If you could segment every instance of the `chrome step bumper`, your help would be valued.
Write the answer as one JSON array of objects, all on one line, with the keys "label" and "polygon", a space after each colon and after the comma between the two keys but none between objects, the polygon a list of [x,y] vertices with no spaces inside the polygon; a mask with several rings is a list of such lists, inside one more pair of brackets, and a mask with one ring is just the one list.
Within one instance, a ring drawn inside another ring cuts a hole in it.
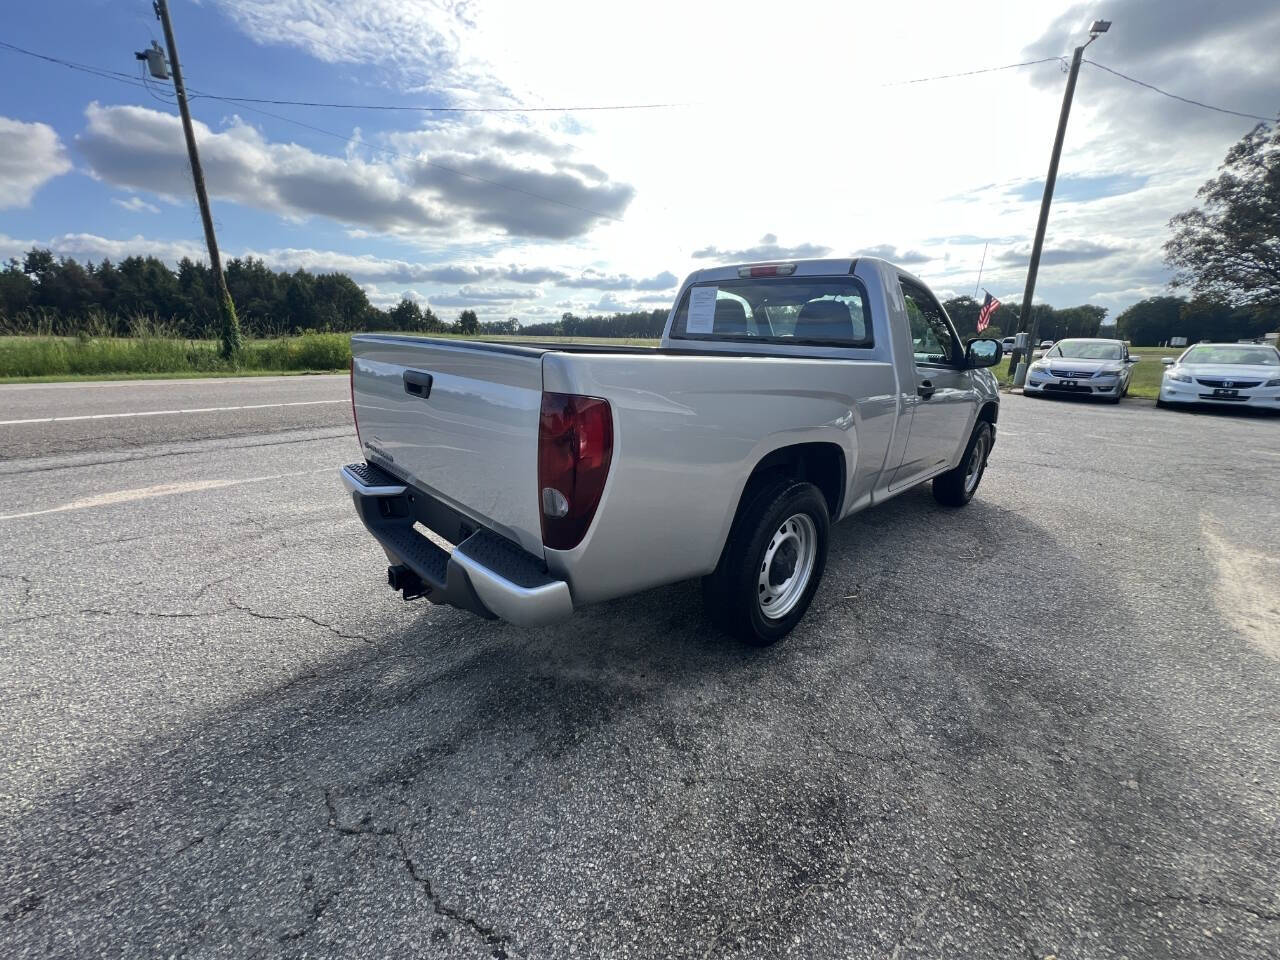
[{"label": "chrome step bumper", "polygon": [[[498,618],[519,626],[540,626],[567,618],[574,610],[568,583],[550,576],[541,560],[500,535],[483,528],[476,529],[448,552],[414,527],[424,505],[435,501],[429,493],[412,487],[376,465],[363,463],[344,466],[340,474],[363,523],[393,561],[388,580],[404,592],[406,599],[424,595],[434,603],[454,606],[490,619]],[[419,583],[397,571],[398,566],[408,570]]]}]

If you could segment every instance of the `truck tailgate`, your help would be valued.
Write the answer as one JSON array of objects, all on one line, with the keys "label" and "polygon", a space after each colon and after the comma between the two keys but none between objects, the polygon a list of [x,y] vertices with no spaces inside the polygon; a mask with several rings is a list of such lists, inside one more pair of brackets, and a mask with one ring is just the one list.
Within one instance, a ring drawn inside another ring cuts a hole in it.
[{"label": "truck tailgate", "polygon": [[538,504],[537,453],[542,385],[542,351],[534,348],[379,335],[353,336],[352,392],[359,432],[365,456],[405,480],[436,495],[466,515],[513,540],[539,557],[543,552]]}]

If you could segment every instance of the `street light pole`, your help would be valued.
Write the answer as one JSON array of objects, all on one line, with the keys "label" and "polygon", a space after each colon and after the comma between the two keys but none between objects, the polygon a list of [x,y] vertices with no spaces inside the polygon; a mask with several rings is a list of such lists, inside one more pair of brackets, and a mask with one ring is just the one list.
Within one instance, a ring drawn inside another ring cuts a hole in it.
[{"label": "street light pole", "polygon": [[1066,129],[1084,49],[1109,28],[1112,22],[1100,20],[1091,24],[1089,40],[1074,49],[1046,180],[1034,241],[1028,267],[1028,275],[1021,306],[1019,330],[1028,332],[1026,353],[1019,358],[1014,375],[1014,387],[1024,387],[1029,361],[1035,348],[1037,336],[1037,324],[1033,308],[1033,298],[1041,255]]},{"label": "street light pole", "polygon": [[223,272],[202,169],[199,157],[175,40],[166,0],[154,0],[154,11],[162,23],[190,164],[212,270],[221,321],[220,348],[223,356],[229,358],[241,349],[242,342],[240,328]]}]

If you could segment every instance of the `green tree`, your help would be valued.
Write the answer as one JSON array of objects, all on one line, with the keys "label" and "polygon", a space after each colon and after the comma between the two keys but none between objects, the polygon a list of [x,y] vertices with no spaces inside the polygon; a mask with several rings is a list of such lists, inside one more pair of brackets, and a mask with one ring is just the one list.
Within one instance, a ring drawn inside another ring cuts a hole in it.
[{"label": "green tree", "polygon": [[12,323],[31,306],[34,287],[33,282],[16,258],[10,258],[0,273],[0,318]]},{"label": "green tree", "polygon": [[428,333],[440,333],[445,331],[445,325],[431,309],[429,305],[422,308],[422,329]]},{"label": "green tree", "polygon": [[1186,302],[1183,298],[1174,296],[1151,297],[1138,302],[1119,314],[1116,320],[1117,333],[1120,338],[1130,341],[1134,346],[1156,346],[1179,334],[1182,309]]},{"label": "green tree", "polygon": [[480,330],[480,325],[476,313],[472,310],[467,309],[460,312],[458,322],[458,331],[464,335],[471,336],[477,334]]},{"label": "green tree", "polygon": [[290,333],[297,333],[310,329],[315,329],[319,326],[315,313],[314,278],[307,271],[299,270],[290,277],[286,289],[284,306]]},{"label": "green tree", "polygon": [[1194,293],[1238,305],[1257,305],[1280,309],[1280,123],[1273,128],[1260,123],[1229,150],[1218,175],[1204,184],[1197,193],[1202,206],[1177,215],[1169,222],[1174,234],[1164,247],[1166,260],[1174,269],[1173,286],[1190,288]]},{"label": "green tree", "polygon": [[394,330],[419,331],[424,330],[423,312],[417,303],[407,298],[403,298],[400,302],[388,312],[388,319]]},{"label": "green tree", "polygon": [[968,295],[963,295],[945,300],[942,305],[955,326],[962,340],[978,336],[976,328],[981,307],[980,303]]}]

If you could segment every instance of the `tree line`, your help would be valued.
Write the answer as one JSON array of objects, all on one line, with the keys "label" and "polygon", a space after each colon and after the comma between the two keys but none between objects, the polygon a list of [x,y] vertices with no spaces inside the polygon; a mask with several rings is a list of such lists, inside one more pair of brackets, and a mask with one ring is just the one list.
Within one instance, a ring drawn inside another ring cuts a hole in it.
[{"label": "tree line", "polygon": [[[220,318],[212,272],[205,263],[183,257],[175,271],[157,257],[129,256],[117,263],[106,260],[81,264],[73,258],[57,258],[47,249],[33,248],[20,260],[11,258],[0,272],[0,323],[5,333],[25,333],[129,335],[141,321],[188,339],[210,339],[218,337]],[[429,310],[403,311],[404,303],[386,312],[372,305],[361,288],[346,274],[274,271],[258,258],[234,258],[225,263],[226,281],[245,332],[252,336],[278,336],[311,330],[341,332],[394,328],[410,330],[446,328]],[[392,314],[405,322],[396,327]]]}]

